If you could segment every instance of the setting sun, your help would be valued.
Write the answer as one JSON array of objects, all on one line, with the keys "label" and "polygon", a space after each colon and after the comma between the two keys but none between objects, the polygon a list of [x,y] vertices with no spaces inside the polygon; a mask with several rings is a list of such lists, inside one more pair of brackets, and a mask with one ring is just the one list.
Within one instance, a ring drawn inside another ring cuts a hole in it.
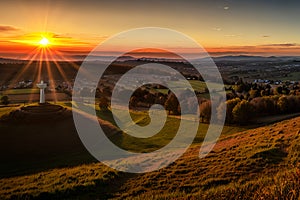
[{"label": "setting sun", "polygon": [[48,39],[44,37],[39,41],[39,44],[42,46],[48,46],[50,43]]}]

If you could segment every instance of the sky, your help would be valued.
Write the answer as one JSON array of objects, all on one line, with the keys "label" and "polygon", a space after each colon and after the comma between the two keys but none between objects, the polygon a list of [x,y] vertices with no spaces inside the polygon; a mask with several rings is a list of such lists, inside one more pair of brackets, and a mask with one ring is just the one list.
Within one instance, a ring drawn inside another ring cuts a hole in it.
[{"label": "sky", "polygon": [[0,1],[0,57],[26,56],[30,52],[40,45],[39,41],[44,37],[48,38],[53,48],[61,52],[88,52],[104,40],[118,33],[132,28],[149,27],[156,27],[169,28],[183,33],[194,39],[212,55],[236,55],[243,54],[268,56],[273,55],[295,55],[300,56],[300,28],[299,24],[300,14],[299,10],[300,6],[300,0],[274,0],[270,1],[264,0],[212,0],[206,1],[198,0],[192,1],[168,0],[132,0],[128,1],[120,0],[103,1],[99,0],[70,1],[66,0],[38,1],[34,0],[20,1]]}]

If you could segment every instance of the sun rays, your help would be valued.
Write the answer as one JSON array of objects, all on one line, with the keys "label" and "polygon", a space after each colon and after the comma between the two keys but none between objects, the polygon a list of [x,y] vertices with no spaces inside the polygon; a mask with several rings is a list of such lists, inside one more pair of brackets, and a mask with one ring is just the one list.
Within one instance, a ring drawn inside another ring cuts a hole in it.
[{"label": "sun rays", "polygon": [[48,38],[44,37],[39,41],[39,44],[44,47],[48,46],[50,43]]},{"label": "sun rays", "polygon": [[[31,76],[33,77],[32,82],[32,87],[35,87],[36,83],[37,83],[43,80],[48,84],[48,91],[52,94],[48,96],[47,100],[56,102],[60,99],[57,99],[56,89],[59,83],[64,82],[69,84],[70,82],[64,69],[60,64],[60,61],[68,62],[70,67],[74,68],[76,71],[79,69],[79,65],[74,62],[63,53],[56,49],[55,48],[55,44],[56,46],[54,35],[43,33],[45,34],[40,34],[39,38],[35,37],[28,40],[17,41],[19,42],[33,46],[37,46],[26,56],[26,63],[19,72],[15,75],[10,84],[10,88],[13,88],[20,81],[24,81],[25,77],[25,74],[29,68],[34,67],[34,71]],[[35,94],[30,94],[29,97],[28,102],[32,102]],[[57,74],[52,73],[56,70],[59,73]],[[51,96],[51,99],[48,97]]]}]

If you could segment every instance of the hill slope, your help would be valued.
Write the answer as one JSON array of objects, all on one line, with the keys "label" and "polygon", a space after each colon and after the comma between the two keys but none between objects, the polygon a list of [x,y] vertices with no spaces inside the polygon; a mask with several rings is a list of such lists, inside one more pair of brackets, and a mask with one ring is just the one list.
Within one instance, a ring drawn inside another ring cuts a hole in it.
[{"label": "hill slope", "polygon": [[58,197],[68,199],[105,199],[109,198],[124,199],[128,198],[143,199],[276,199],[298,199],[300,195],[300,166],[299,162],[300,154],[300,117],[267,126],[221,137],[214,149],[208,156],[202,159],[198,159],[199,145],[193,145],[185,155],[168,167],[155,172],[143,174],[129,174],[116,172],[100,164],[93,164],[70,168],[56,169],[31,175],[11,178],[0,179],[0,199],[15,198],[33,198],[52,199]]}]

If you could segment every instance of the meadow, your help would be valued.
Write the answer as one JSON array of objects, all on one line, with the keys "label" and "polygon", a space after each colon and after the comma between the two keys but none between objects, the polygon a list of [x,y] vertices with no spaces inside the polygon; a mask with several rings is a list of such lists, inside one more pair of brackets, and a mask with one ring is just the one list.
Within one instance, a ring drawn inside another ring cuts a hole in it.
[{"label": "meadow", "polygon": [[10,95],[25,94],[35,94],[39,93],[39,89],[33,88],[28,88],[24,89],[13,89],[5,90],[2,95]]},{"label": "meadow", "polygon": [[[298,199],[300,194],[299,183],[300,168],[299,164],[300,140],[300,117],[254,129],[235,127],[225,127],[221,136],[213,150],[203,159],[197,158],[203,136],[201,132],[205,130],[205,125],[200,126],[197,137],[190,149],[178,160],[166,168],[149,173],[141,174],[133,174],[117,172],[104,166],[100,163],[96,163],[92,158],[88,159],[88,153],[81,157],[72,156],[72,151],[78,153],[78,149],[72,149],[76,146],[70,145],[71,138],[77,136],[68,134],[70,127],[64,127],[65,133],[44,126],[44,130],[49,129],[53,137],[51,141],[47,132],[40,133],[49,142],[40,145],[40,154],[32,160],[27,160],[28,168],[21,165],[27,162],[20,163],[20,158],[28,153],[11,155],[15,163],[10,168],[24,168],[16,172],[11,172],[10,177],[1,177],[0,182],[0,199],[130,199],[276,199]],[[29,132],[24,137],[18,138],[27,144],[27,148],[34,144],[37,135]],[[135,112],[131,114],[138,123],[148,123],[147,116],[143,113]],[[98,110],[97,114],[109,121],[111,120],[111,113]],[[62,149],[52,154],[48,151],[56,149],[63,144],[69,144],[70,148]],[[175,125],[178,119],[170,116],[167,121],[171,125]],[[136,144],[131,143],[122,147],[128,149],[135,148]],[[1,124],[1,138],[5,128]],[[171,137],[166,135],[161,144]],[[14,132],[20,137],[22,133]],[[32,157],[34,147],[30,153]],[[16,135],[12,135],[16,140]],[[42,162],[42,157],[46,159]],[[44,152],[47,148],[48,152]]]}]

